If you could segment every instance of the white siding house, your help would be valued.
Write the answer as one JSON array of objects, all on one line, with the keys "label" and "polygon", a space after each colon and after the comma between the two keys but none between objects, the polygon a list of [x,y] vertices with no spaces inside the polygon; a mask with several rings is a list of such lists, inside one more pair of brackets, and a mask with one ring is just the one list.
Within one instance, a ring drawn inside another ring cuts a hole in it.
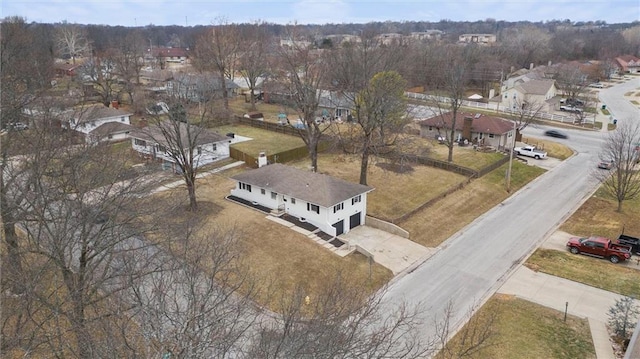
[{"label": "white siding house", "polygon": [[[223,135],[217,133],[180,122],[176,124],[181,136],[181,143],[187,144],[192,143],[195,145],[194,163],[197,168],[229,157],[229,146],[231,139]],[[145,128],[134,131],[130,134],[132,141],[132,148],[143,156],[163,161],[166,165],[171,166],[175,169],[176,160],[170,155],[171,144],[170,146],[162,133],[161,127],[167,129],[175,136],[176,131],[173,126],[169,121],[165,121],[156,125],[152,125]],[[192,128],[187,129],[188,125]]]},{"label": "white siding house", "polygon": [[131,113],[118,109],[110,108],[100,105],[98,106],[92,106],[75,112],[69,118],[68,122],[63,122],[63,127],[77,131],[85,134],[87,142],[93,142],[105,140],[119,140],[127,138],[128,133],[132,130],[130,123],[130,119]]},{"label": "white siding house", "polygon": [[349,182],[326,175],[302,170],[281,164],[271,164],[231,177],[237,182],[235,188],[231,191],[231,195],[263,206],[281,213],[286,213],[311,224],[326,233],[335,236],[348,232],[354,227],[364,224],[366,216],[367,194],[374,188]]},{"label": "white siding house", "polygon": [[514,87],[504,90],[501,96],[501,103],[505,110],[515,110],[517,106],[521,106],[525,101],[532,103],[537,103],[543,105],[545,111],[548,111],[550,108],[547,102],[556,96],[558,91],[554,80],[537,80],[533,79],[528,81],[515,84]]}]

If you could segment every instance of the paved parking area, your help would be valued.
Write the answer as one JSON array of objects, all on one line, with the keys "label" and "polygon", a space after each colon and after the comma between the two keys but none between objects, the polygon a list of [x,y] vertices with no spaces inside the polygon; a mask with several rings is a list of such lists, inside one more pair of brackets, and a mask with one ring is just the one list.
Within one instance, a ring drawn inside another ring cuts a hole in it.
[{"label": "paved parking area", "polygon": [[338,237],[352,249],[357,245],[373,255],[374,261],[390,269],[395,275],[401,272],[417,262],[426,260],[436,252],[436,248],[428,248],[418,244],[408,239],[377,229],[363,225],[357,227],[349,232]]}]

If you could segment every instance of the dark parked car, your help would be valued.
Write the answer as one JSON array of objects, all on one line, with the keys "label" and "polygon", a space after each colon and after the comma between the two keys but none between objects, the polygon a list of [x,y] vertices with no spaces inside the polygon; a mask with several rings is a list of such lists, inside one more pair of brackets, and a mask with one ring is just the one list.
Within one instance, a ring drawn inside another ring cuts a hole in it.
[{"label": "dark parked car", "polygon": [[557,130],[548,130],[543,133],[547,136],[558,138],[566,139],[569,137],[566,134]]}]

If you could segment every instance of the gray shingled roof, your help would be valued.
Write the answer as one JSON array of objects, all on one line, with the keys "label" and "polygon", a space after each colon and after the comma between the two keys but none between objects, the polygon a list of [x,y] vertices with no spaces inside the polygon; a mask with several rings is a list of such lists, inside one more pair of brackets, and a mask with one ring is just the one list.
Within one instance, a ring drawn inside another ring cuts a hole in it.
[{"label": "gray shingled roof", "polygon": [[523,93],[535,95],[545,95],[554,83],[554,80],[530,80],[519,85]]},{"label": "gray shingled roof", "polygon": [[[463,131],[464,117],[473,118],[471,131],[474,133],[484,133],[497,135],[501,135],[510,131],[513,130],[513,122],[502,118],[484,115],[479,116],[476,114],[463,112],[457,114],[455,128],[459,131]],[[420,126],[430,126],[440,128],[450,128],[452,122],[453,114],[449,112],[444,114],[427,119],[418,122]]]},{"label": "gray shingled roof", "polygon": [[91,130],[91,134],[97,136],[104,137],[110,134],[129,132],[135,129],[135,127],[124,123],[118,122],[109,122],[99,126],[92,131]]},{"label": "gray shingled roof", "polygon": [[87,122],[105,118],[132,115],[132,113],[119,109],[111,108],[100,105],[96,106],[92,106],[85,109],[80,110],[77,118],[79,123]]},{"label": "gray shingled roof", "polygon": [[[190,126],[190,128],[192,139],[197,135],[195,138],[195,145],[201,145],[219,142],[229,140],[227,136],[219,134],[205,128],[199,128],[179,121],[178,125],[181,136],[181,143],[187,144],[190,142],[188,136],[187,127]],[[169,129],[169,131],[175,131],[169,127],[174,125],[168,120],[155,125],[151,125],[145,128],[136,130],[129,134],[130,137],[152,142],[165,146],[170,146],[165,139],[159,126],[162,126]]]},{"label": "gray shingled roof", "polygon": [[356,196],[374,190],[371,187],[349,182],[333,177],[326,175],[298,169],[278,163],[241,173],[232,177],[234,180],[263,188],[298,199],[302,200],[328,208]]}]

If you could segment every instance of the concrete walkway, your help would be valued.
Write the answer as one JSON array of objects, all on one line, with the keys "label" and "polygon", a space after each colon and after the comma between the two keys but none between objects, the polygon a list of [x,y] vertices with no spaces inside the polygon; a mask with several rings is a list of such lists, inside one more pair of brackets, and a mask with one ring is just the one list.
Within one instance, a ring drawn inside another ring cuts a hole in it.
[{"label": "concrete walkway", "polygon": [[[231,168],[237,167],[245,163],[242,161],[238,161],[204,172],[199,173],[196,177],[198,179],[206,177],[213,174],[218,173]],[[180,186],[185,184],[184,180],[181,179],[176,181],[161,185],[150,192],[150,194],[154,194],[160,192],[169,190]]]},{"label": "concrete walkway", "polygon": [[533,271],[521,265],[498,291],[500,293],[514,295],[520,298],[563,312],[568,303],[567,312],[571,315],[588,319],[597,359],[615,359],[615,357],[605,324],[608,320],[607,311],[614,304],[620,295],[561,278]]}]

